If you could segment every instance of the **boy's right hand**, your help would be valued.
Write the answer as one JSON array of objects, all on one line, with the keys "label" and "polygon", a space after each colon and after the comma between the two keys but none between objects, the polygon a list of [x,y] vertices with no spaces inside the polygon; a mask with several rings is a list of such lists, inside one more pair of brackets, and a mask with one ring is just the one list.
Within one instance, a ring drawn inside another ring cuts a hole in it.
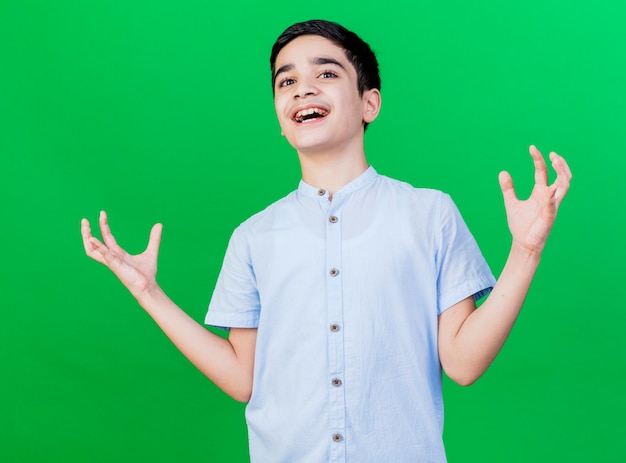
[{"label": "boy's right hand", "polygon": [[133,295],[137,299],[158,287],[156,282],[157,262],[162,230],[162,224],[155,224],[150,233],[149,242],[146,249],[142,254],[130,255],[118,245],[109,227],[106,213],[102,211],[99,218],[100,229],[103,242],[92,236],[89,222],[84,217],[81,222],[81,233],[86,254],[94,260],[107,266]]}]

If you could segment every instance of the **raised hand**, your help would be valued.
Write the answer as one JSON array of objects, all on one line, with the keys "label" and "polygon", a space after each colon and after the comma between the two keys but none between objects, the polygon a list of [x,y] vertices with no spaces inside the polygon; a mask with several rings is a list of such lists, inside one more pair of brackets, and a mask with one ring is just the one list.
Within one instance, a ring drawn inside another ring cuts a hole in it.
[{"label": "raised hand", "polygon": [[552,228],[559,207],[569,188],[572,174],[564,158],[553,152],[549,156],[553,167],[558,175],[552,185],[548,185],[548,175],[546,163],[542,155],[535,146],[531,144],[529,151],[535,165],[535,184],[529,198],[525,201],[519,200],[515,192],[511,176],[508,172],[500,172],[499,180],[503,195],[509,228],[512,234],[514,244],[521,246],[531,252],[541,252]]},{"label": "raised hand", "polygon": [[158,254],[162,230],[162,224],[155,224],[150,233],[149,242],[145,251],[136,255],[130,255],[118,245],[110,229],[106,213],[102,211],[99,218],[100,229],[103,242],[92,236],[89,222],[86,218],[81,220],[81,233],[86,254],[94,260],[107,266],[133,294],[137,298],[156,286],[156,278]]}]

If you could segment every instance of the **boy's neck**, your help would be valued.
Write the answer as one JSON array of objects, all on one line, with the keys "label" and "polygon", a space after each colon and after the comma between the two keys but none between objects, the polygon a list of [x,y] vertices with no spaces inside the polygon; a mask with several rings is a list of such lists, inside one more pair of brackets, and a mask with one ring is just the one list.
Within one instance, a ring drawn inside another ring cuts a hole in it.
[{"label": "boy's neck", "polygon": [[365,157],[363,149],[350,152],[336,153],[311,153],[305,154],[298,152],[302,173],[302,178],[304,182],[315,187],[324,189],[329,192],[330,197],[344,186],[361,175],[369,166]]}]

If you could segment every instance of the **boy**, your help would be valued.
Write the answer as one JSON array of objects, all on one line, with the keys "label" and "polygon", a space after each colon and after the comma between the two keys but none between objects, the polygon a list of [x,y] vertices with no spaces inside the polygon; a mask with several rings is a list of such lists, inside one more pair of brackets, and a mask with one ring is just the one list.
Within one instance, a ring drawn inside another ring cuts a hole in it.
[{"label": "boy", "polygon": [[[509,257],[497,284],[449,196],[436,191],[421,189],[378,175],[366,161],[363,144],[365,127],[376,119],[381,103],[377,61],[369,46],[353,33],[336,24],[324,21],[309,21],[291,26],[276,40],[270,57],[275,108],[283,134],[298,153],[303,177],[297,190],[245,222],[233,233],[205,322],[230,329],[228,340],[212,334],[189,317],[166,296],[156,283],[156,265],[162,225],[153,226],[146,252],[132,257],[116,244],[104,212],[99,216],[103,243],[91,236],[88,222],[83,218],[82,231],[86,254],[110,268],[185,355],[214,382],[235,399],[249,403],[246,410],[252,462],[444,462],[441,366],[454,381],[468,386],[482,374],[500,350],[521,307],[560,204],[569,187],[571,174],[563,157],[549,154],[558,179],[548,187],[546,162],[534,146],[529,149],[535,165],[535,187],[528,201],[517,200],[509,174],[499,174],[513,243]],[[490,292],[479,311],[474,302]]]}]

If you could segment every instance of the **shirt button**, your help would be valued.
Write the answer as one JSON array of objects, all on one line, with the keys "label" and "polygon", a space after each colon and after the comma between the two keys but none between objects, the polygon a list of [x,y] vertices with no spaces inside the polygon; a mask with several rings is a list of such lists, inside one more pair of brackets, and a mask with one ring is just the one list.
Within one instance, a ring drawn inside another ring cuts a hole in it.
[{"label": "shirt button", "polygon": [[326,190],[324,189],[319,189],[318,191],[318,195],[320,196],[324,196],[326,194]]},{"label": "shirt button", "polygon": [[340,379],[336,378],[334,379],[333,379],[331,383],[334,387],[338,387],[342,385],[342,381]]},{"label": "shirt button", "polygon": [[333,332],[338,332],[339,330],[339,325],[337,324],[331,324],[330,326],[330,330]]},{"label": "shirt button", "polygon": [[329,218],[329,222],[332,223],[336,223],[338,222],[338,218],[335,216],[330,216]]},{"label": "shirt button", "polygon": [[334,268],[332,269],[331,269],[329,273],[331,275],[329,276],[335,277],[339,274],[339,270],[335,268]]},{"label": "shirt button", "polygon": [[339,443],[337,442],[341,442],[343,439],[342,435],[337,433],[333,435],[333,441]]}]

